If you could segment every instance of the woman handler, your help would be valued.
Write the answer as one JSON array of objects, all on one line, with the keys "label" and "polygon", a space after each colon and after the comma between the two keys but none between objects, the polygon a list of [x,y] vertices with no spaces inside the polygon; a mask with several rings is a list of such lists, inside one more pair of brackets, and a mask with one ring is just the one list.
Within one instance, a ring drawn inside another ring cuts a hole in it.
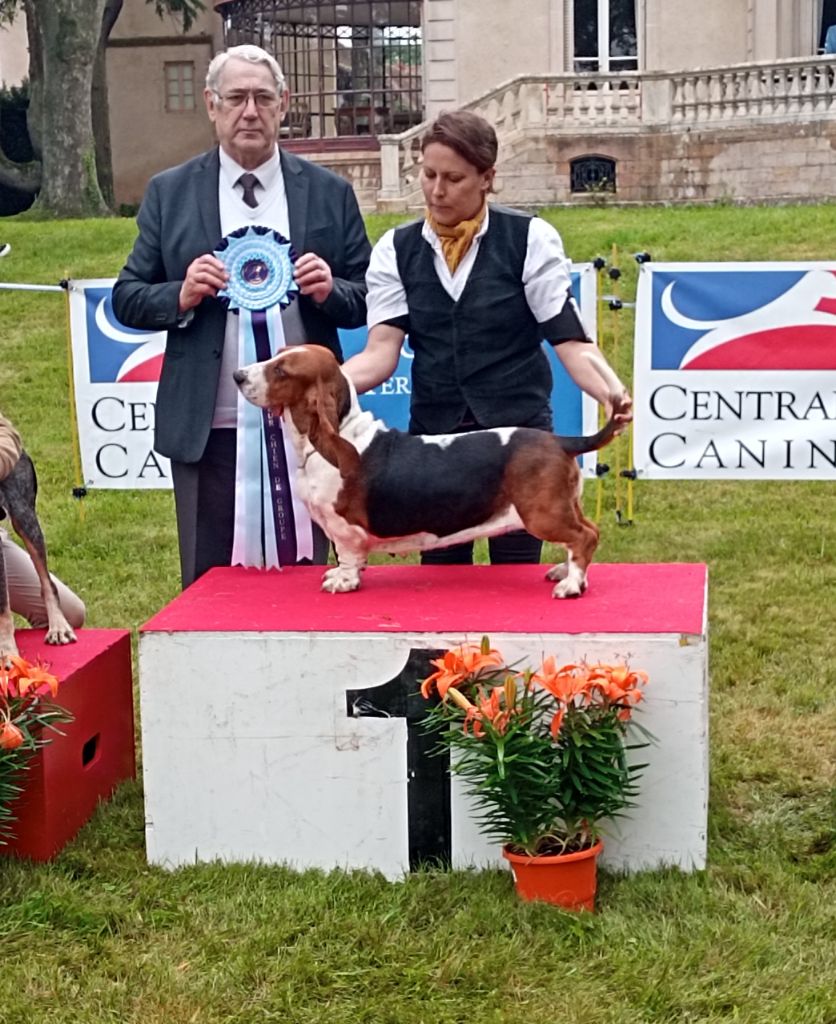
[{"label": "woman handler", "polygon": [[[418,434],[456,433],[498,426],[523,426],[552,431],[551,373],[542,340],[550,342],[571,378],[610,413],[615,403],[621,403],[623,425],[631,418],[629,395],[595,344],[588,338],[571,290],[570,266],[557,231],[541,218],[487,203],[495,172],[498,139],[489,123],[470,111],[441,114],[423,137],[421,181],[427,210],[424,219],[388,231],[375,246],[367,274],[368,340],[365,348],[343,366],[360,393],[386,380],[395,370],[406,333],[413,351],[410,433]],[[521,530],[488,541],[492,563],[539,562],[542,542]],[[472,562],[472,543],[421,553],[424,564],[456,564]]]}]

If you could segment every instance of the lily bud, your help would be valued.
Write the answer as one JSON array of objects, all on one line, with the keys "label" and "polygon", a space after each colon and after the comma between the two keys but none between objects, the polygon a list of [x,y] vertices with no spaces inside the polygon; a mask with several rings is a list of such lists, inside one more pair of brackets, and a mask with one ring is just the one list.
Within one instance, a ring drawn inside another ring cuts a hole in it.
[{"label": "lily bud", "polygon": [[504,689],[505,707],[510,710],[515,707],[516,699],[516,683],[514,677],[510,675],[505,678]]},{"label": "lily bud", "polygon": [[451,700],[460,708],[466,711],[474,706],[463,694],[454,687],[450,687],[447,692],[447,698]]},{"label": "lily bud", "polygon": [[25,740],[22,731],[11,721],[6,721],[0,728],[0,749],[9,750],[15,749],[21,746]]}]

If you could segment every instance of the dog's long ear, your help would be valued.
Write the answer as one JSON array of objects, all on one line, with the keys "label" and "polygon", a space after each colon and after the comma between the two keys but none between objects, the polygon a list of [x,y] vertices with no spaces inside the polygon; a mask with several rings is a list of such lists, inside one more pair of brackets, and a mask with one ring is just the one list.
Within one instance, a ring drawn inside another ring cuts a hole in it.
[{"label": "dog's long ear", "polygon": [[[343,396],[337,394],[332,382],[326,382],[320,377],[309,390],[307,398],[307,410],[309,418],[309,426],[308,435],[315,449],[329,462],[337,468],[343,478],[350,477],[360,466],[360,457],[356,448],[339,434],[339,427],[343,403]],[[340,373],[340,379],[344,381]]]}]

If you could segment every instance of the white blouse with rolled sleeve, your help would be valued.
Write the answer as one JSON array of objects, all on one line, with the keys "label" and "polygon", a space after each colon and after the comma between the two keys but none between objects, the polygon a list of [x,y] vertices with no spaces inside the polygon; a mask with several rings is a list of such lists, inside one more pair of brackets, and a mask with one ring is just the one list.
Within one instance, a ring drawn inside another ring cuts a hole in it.
[{"label": "white blouse with rolled sleeve", "polygon": [[[545,323],[559,314],[567,302],[575,304],[570,295],[571,283],[571,263],[566,256],[560,236],[556,229],[541,218],[535,216],[530,219],[522,280],[528,305],[538,323]],[[383,235],[373,249],[367,274],[367,327],[408,315],[408,307],[405,290],[398,271],[394,242],[394,228]],[[489,227],[490,210],[488,206],[488,211],[470,249],[453,274],[447,266],[438,237],[425,220],[421,234],[433,249],[435,270],[441,284],[454,300],[458,301],[466,284],[478,253],[480,243]]]}]

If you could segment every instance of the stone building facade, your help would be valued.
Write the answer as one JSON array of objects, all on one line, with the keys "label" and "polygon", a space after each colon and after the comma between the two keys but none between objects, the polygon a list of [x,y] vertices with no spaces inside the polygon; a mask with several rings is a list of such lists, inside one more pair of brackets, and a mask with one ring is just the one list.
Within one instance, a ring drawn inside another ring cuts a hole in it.
[{"label": "stone building facade", "polygon": [[[352,179],[364,209],[409,209],[418,202],[419,141],[424,125],[442,110],[466,106],[480,111],[495,124],[500,140],[499,180],[504,201],[527,205],[600,201],[601,196],[621,202],[836,198],[833,151],[836,104],[836,57],[822,52],[828,25],[836,22],[836,0],[614,0],[320,0],[211,0],[186,35],[176,17],[159,18],[146,0],[126,0],[106,51],[116,202],[138,203],[150,175],[211,145],[212,135],[201,95],[211,54],[230,42],[254,41],[274,51],[284,65],[295,100],[281,143]],[[15,37],[0,32],[0,73],[20,73],[20,30]]]}]

